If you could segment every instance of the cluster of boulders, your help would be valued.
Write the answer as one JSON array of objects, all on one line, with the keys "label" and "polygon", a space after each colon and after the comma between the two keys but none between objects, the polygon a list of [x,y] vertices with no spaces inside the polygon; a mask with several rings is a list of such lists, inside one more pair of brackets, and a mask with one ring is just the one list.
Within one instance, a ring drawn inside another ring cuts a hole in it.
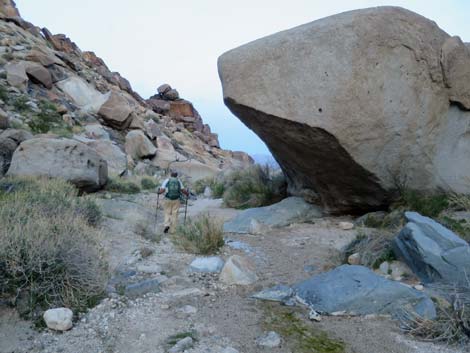
[{"label": "cluster of boulders", "polygon": [[226,106],[263,139],[287,176],[290,193],[323,204],[327,212],[357,214],[388,208],[400,186],[427,192],[446,191],[470,194],[470,137],[467,126],[470,115],[470,46],[457,37],[452,37],[439,28],[436,23],[408,10],[395,7],[377,7],[338,14],[257,40],[223,54],[218,63]]},{"label": "cluster of boulders", "polygon": [[[69,38],[62,34],[53,34],[45,28],[40,29],[21,19],[13,1],[4,0],[0,12],[0,147],[0,175],[46,175],[63,177],[85,190],[96,190],[103,186],[109,175],[148,174],[164,173],[171,168],[189,176],[193,181],[254,163],[250,157],[240,152],[233,152],[221,149],[217,137],[203,121],[191,103],[180,98],[178,92],[167,85],[159,86],[157,98],[153,97],[146,101],[133,90],[129,82],[118,73],[110,71],[103,60],[90,51],[83,51]],[[162,108],[156,101],[164,103]]]}]

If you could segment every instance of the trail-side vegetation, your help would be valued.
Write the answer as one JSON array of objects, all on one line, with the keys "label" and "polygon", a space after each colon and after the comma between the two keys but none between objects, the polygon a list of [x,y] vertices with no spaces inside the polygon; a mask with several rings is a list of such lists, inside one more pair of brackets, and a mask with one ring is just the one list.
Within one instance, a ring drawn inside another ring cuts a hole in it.
[{"label": "trail-side vegetation", "polygon": [[101,211],[91,198],[77,196],[77,190],[70,184],[62,180],[22,178],[5,178],[0,181],[0,297],[13,303],[23,317],[38,319],[43,311],[51,307],[65,306],[75,311],[81,311],[94,304],[103,295],[107,278],[107,265],[100,241],[100,233],[94,226],[98,224],[101,218]]},{"label": "trail-side vegetation", "polygon": [[225,205],[229,207],[240,209],[265,206],[281,201],[286,195],[286,183],[283,174],[279,171],[273,172],[269,166],[265,166],[255,165],[250,168],[241,170],[236,170],[225,176],[217,178],[207,179],[196,182],[194,186],[195,192],[199,194],[203,193],[207,186],[211,188],[213,197],[218,198],[222,197]]},{"label": "trail-side vegetation", "polygon": [[207,255],[216,253],[224,244],[223,233],[223,227],[222,222],[210,216],[210,214],[205,213],[193,218],[188,218],[185,224],[179,224],[174,234],[171,235],[172,242],[179,248],[190,253]]}]

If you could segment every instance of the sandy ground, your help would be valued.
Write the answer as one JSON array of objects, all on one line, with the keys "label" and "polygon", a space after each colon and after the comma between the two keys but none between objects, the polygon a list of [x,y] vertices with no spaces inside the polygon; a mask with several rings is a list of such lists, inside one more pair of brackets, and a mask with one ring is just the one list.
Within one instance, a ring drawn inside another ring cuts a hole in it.
[{"label": "sandy ground", "polygon": [[[270,231],[262,235],[244,235],[226,234],[228,243],[219,253],[224,259],[233,254],[240,254],[251,258],[256,264],[259,280],[254,286],[228,287],[221,284],[216,275],[194,275],[187,271],[188,265],[196,256],[177,251],[166,236],[158,243],[152,242],[133,232],[131,227],[127,227],[124,219],[107,218],[103,225],[106,243],[113,268],[143,265],[160,265],[163,271],[154,277],[162,280],[161,292],[148,294],[136,299],[116,296],[104,300],[100,305],[81,316],[71,331],[61,334],[47,330],[40,332],[32,330],[27,322],[20,320],[11,309],[1,309],[0,314],[0,353],[36,352],[95,353],[135,353],[166,352],[165,341],[169,336],[184,332],[195,332],[198,338],[197,344],[186,352],[221,352],[228,347],[232,347],[243,353],[264,352],[283,353],[298,352],[295,337],[284,337],[280,348],[260,348],[255,340],[265,332],[267,316],[276,315],[278,309],[295,311],[297,318],[312,332],[325,332],[329,338],[344,342],[345,352],[356,353],[438,353],[458,353],[466,350],[415,341],[401,334],[396,322],[382,318],[360,318],[324,317],[321,322],[312,322],[307,319],[307,311],[303,308],[282,308],[277,304],[268,304],[249,298],[255,291],[277,284],[290,284],[338,265],[339,250],[355,237],[355,230],[345,231],[338,228],[338,222],[347,218],[322,218],[311,224],[298,224]],[[202,212],[209,212],[211,216],[226,220],[236,215],[239,211],[222,208],[220,200],[201,199],[190,203],[187,215],[194,216]],[[154,195],[140,195],[134,202],[154,210]],[[155,252],[144,260],[136,254],[142,246],[150,248]]]}]

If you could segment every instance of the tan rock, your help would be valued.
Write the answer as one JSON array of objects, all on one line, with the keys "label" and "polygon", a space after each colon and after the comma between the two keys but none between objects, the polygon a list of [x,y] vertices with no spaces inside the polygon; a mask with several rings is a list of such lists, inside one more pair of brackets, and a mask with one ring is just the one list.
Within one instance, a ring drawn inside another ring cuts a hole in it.
[{"label": "tan rock", "polygon": [[17,63],[12,62],[5,64],[5,70],[7,74],[7,80],[10,85],[15,87],[19,89],[24,92],[25,92],[27,88],[27,84],[29,80],[25,70],[24,63],[22,62]]},{"label": "tan rock", "polygon": [[221,272],[219,277],[220,281],[228,285],[250,285],[256,282],[258,278],[255,272],[255,268],[254,264],[250,262],[247,258],[237,255],[232,255],[226,262]]},{"label": "tan rock", "polygon": [[[406,181],[408,188],[429,192],[440,190],[470,193],[470,162],[470,136],[465,125],[470,117],[470,112],[451,106],[450,101],[466,104],[464,95],[470,83],[467,77],[468,65],[464,68],[467,54],[460,44],[449,43],[444,47],[445,77],[453,77],[445,83],[441,63],[441,52],[445,43],[450,37],[432,21],[402,8],[380,7],[341,13],[263,38],[230,51],[219,58],[219,69],[226,103],[233,113],[264,140],[287,176],[290,192],[299,196],[305,190],[317,193],[328,212],[341,213],[374,210],[388,206],[393,198],[397,180]],[[454,92],[447,85],[452,81],[459,92]]]},{"label": "tan rock", "polygon": [[99,189],[106,183],[108,174],[106,162],[91,148],[80,142],[68,139],[36,138],[23,141],[15,151],[7,175],[14,176],[46,176],[60,178],[67,180],[74,184],[79,188],[88,191],[94,191]]},{"label": "tan rock", "polygon": [[156,155],[157,151],[156,147],[152,143],[145,135],[142,131],[138,130],[131,130],[126,136],[125,146],[125,150],[128,155],[134,159],[142,159],[147,158],[151,159]]},{"label": "tan rock", "polygon": [[112,92],[107,100],[101,107],[98,112],[98,113],[107,123],[116,128],[123,129],[127,128],[132,120],[130,119],[132,110],[129,104],[125,98],[117,93]]},{"label": "tan rock", "polygon": [[361,263],[361,257],[359,253],[354,253],[348,257],[348,264],[353,265],[360,265]]},{"label": "tan rock", "polygon": [[108,174],[114,176],[121,175],[127,168],[127,159],[126,155],[116,144],[109,140],[98,140],[92,141],[87,143],[88,146],[97,152],[100,157],[107,162],[108,170]]},{"label": "tan rock", "polygon": [[25,62],[24,65],[26,73],[31,79],[33,82],[40,83],[49,89],[52,88],[52,79],[51,75],[47,69],[43,66],[41,64],[30,62]]},{"label": "tan rock", "polygon": [[345,230],[350,230],[354,228],[354,224],[350,222],[339,222],[338,226],[339,226],[340,229]]}]

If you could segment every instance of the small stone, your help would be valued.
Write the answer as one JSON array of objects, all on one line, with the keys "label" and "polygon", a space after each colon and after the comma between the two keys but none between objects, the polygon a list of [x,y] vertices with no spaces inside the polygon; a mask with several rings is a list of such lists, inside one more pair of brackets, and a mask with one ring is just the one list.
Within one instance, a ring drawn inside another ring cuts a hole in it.
[{"label": "small stone", "polygon": [[258,346],[272,348],[279,347],[281,344],[281,337],[276,332],[272,331],[270,331],[265,335],[258,338],[256,342]]},{"label": "small stone", "polygon": [[348,263],[351,265],[360,265],[361,259],[361,257],[359,253],[354,253],[348,257]]},{"label": "small stone", "polygon": [[317,322],[321,321],[321,315],[317,312],[315,310],[311,309],[309,313],[309,318],[310,320],[317,321]]},{"label": "small stone", "polygon": [[380,272],[384,275],[389,275],[391,271],[389,263],[386,261],[385,261],[381,263],[379,267]]},{"label": "small stone", "polygon": [[190,265],[190,271],[196,272],[211,273],[220,273],[224,265],[224,261],[220,257],[214,256],[212,257],[199,257],[193,260]]},{"label": "small stone", "polygon": [[338,226],[343,230],[350,230],[354,228],[354,224],[350,222],[339,222]]},{"label": "small stone", "polygon": [[415,289],[419,291],[423,291],[424,290],[424,286],[420,284],[418,284],[414,286]]},{"label": "small stone", "polygon": [[194,343],[193,339],[190,337],[185,337],[179,341],[171,348],[170,348],[168,352],[171,353],[177,353],[182,352],[192,347]]},{"label": "small stone", "polygon": [[154,265],[138,265],[137,267],[137,271],[143,273],[150,274],[161,273],[162,271],[162,267],[156,264],[152,264]]},{"label": "small stone", "polygon": [[72,323],[73,313],[71,309],[65,308],[56,308],[54,309],[49,309],[44,313],[43,318],[48,328],[58,331],[66,331],[72,328],[73,324]]}]

